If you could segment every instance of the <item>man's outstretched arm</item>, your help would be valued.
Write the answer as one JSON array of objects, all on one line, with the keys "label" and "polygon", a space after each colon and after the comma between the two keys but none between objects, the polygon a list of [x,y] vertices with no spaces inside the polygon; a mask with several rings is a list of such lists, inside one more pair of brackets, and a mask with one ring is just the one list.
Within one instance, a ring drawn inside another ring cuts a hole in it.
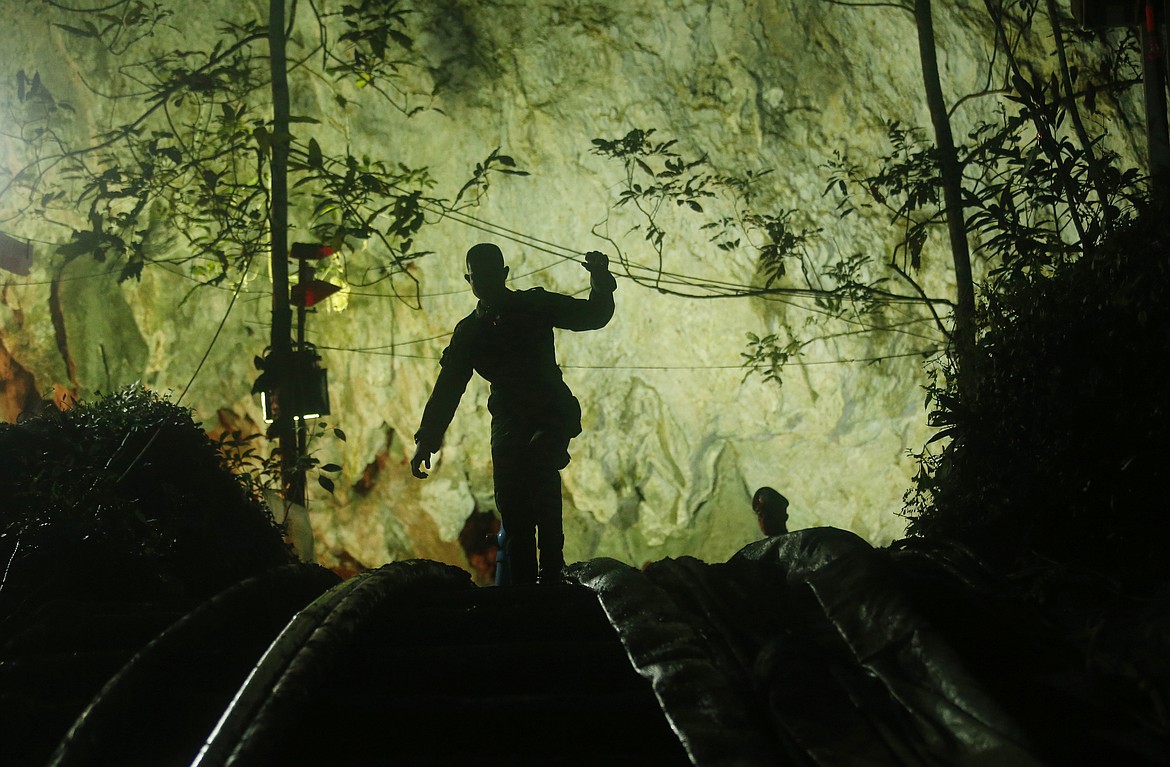
[{"label": "man's outstretched arm", "polygon": [[604,253],[594,251],[587,253],[583,266],[590,274],[590,296],[586,299],[576,299],[556,294],[553,321],[555,327],[577,331],[598,329],[606,325],[613,316],[615,309],[613,294],[617,285],[616,280],[609,271],[608,258]]}]

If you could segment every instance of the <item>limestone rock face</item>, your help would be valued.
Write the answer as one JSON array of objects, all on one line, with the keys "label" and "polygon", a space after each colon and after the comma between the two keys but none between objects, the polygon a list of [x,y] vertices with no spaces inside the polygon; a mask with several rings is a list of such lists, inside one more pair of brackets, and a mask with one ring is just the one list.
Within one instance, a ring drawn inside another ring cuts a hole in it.
[{"label": "limestone rock face", "polygon": [[[376,247],[355,242],[346,255],[351,283],[308,321],[328,367],[333,413],[328,419],[349,437],[312,446],[320,458],[344,467],[334,495],[314,492],[309,504],[319,559],[331,563],[345,552],[368,566],[419,555],[466,566],[457,538],[469,513],[493,508],[486,384],[473,379],[427,482],[409,476],[412,441],[450,330],[475,304],[462,278],[464,252],[480,240],[499,243],[511,267],[511,285],[579,293],[589,277],[571,258],[593,249],[609,252],[619,279],[616,318],[600,332],[558,334],[558,357],[584,409],[584,426],[563,476],[567,560],[609,556],[634,564],[685,554],[717,562],[760,536],[748,502],[757,486],[772,485],[792,501],[790,527],[829,525],[852,530],[878,546],[902,535],[901,500],[926,439],[921,355],[942,349],[943,337],[922,311],[893,306],[887,319],[909,329],[892,335],[847,333],[810,345],[779,387],[741,369],[746,332],[762,335],[818,316],[811,300],[685,299],[633,282],[658,264],[635,211],[614,205],[623,169],[593,153],[591,140],[649,127],[729,174],[768,167],[774,170],[757,206],[797,209],[824,233],[809,248],[814,261],[860,252],[886,260],[895,237],[883,217],[837,219],[827,198],[825,164],[838,150],[872,157],[882,152],[887,119],[929,128],[911,17],[890,8],[853,8],[809,0],[640,3],[444,0],[419,4],[411,22],[424,67],[407,73],[420,86],[437,86],[436,108],[407,119],[352,83],[292,73],[294,113],[319,116],[320,124],[295,126],[298,139],[316,138],[327,153],[353,146],[372,158],[430,168],[440,195],[453,197],[477,163],[498,146],[531,176],[495,178],[485,200],[465,216],[431,216],[415,247],[434,252],[413,264],[410,276],[361,286],[363,270],[381,263]],[[179,270],[149,266],[141,280],[117,285],[101,263],[69,263],[51,252],[69,229],[14,215],[21,203],[0,198],[7,233],[36,240],[33,275],[0,274],[0,360],[31,374],[42,394],[56,383],[84,396],[135,381],[180,393],[206,422],[261,423],[251,361],[268,343],[271,284],[266,267],[255,265],[234,303],[231,287],[199,288]],[[22,67],[77,109],[71,128],[82,134],[108,125],[107,109],[77,79],[100,82],[113,63],[87,58],[39,6],[15,9],[21,39],[0,53],[5,77]],[[668,211],[665,270],[749,286],[758,283],[755,262],[715,249],[698,216]],[[951,94],[981,89],[990,31],[966,3],[936,3],[941,68]],[[266,3],[208,2],[199,20],[175,17],[166,33],[211,47],[209,18],[264,19]],[[953,281],[943,250],[928,248],[921,283],[934,295],[952,295]],[[11,173],[22,164],[19,141],[0,142],[1,165]],[[994,103],[966,102],[954,115],[961,128]],[[302,7],[294,42],[313,33]],[[306,218],[294,218],[293,238],[305,238]],[[8,78],[0,98],[14,102]]]}]

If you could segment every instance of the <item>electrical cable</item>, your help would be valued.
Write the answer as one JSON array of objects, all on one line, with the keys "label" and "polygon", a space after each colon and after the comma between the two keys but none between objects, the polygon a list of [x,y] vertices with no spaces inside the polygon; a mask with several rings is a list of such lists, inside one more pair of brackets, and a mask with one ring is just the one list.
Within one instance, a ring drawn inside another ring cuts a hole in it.
[{"label": "electrical cable", "polygon": [[[735,298],[766,294],[771,295],[788,295],[817,298],[823,297],[826,291],[808,288],[760,288],[749,285],[715,279],[706,279],[679,273],[661,270],[623,259],[623,266],[670,278],[666,283],[694,287],[705,287],[712,290],[717,289],[733,292],[703,296],[693,295],[684,297],[699,298]],[[580,253],[571,249],[476,217],[461,211],[440,209],[440,214],[471,227],[502,236],[513,241],[550,254],[564,260],[580,260]],[[883,303],[902,303],[921,304],[924,299],[920,296],[907,296],[878,290],[878,297],[873,300]],[[928,299],[938,303],[952,303],[945,299]]]},{"label": "electrical cable", "polygon": [[[673,295],[695,299],[753,297],[790,306],[798,310],[816,313],[868,330],[895,333],[937,343],[937,338],[903,329],[904,325],[932,321],[928,316],[893,326],[883,326],[844,316],[825,308],[799,303],[792,298],[824,298],[824,291],[796,288],[756,288],[738,283],[715,279],[707,279],[653,268],[622,258],[622,266],[628,270],[641,271],[656,275],[656,284],[705,290],[707,295],[686,294],[675,291],[661,291]],[[557,266],[566,261],[582,262],[582,254],[567,247],[448,207],[441,204],[424,202],[423,206],[440,216],[553,256],[558,261],[511,277],[509,281],[523,278]],[[883,295],[872,299],[876,302],[894,305],[901,303],[922,303],[921,297]],[[162,267],[163,261],[152,262],[165,271],[203,285],[227,291],[226,286],[201,281],[177,271]],[[387,294],[351,289],[349,295],[380,298],[396,298]],[[437,297],[461,294],[463,290],[422,294],[418,297]],[[104,272],[67,279],[85,279],[107,276],[118,270],[112,269]],[[243,291],[258,296],[271,296],[270,290]],[[242,281],[233,290],[233,306],[242,289]],[[617,274],[638,284],[640,278]],[[43,284],[31,281],[23,284]]]},{"label": "electrical cable", "polygon": [[247,262],[237,282],[236,288],[208,346],[185,387],[176,400],[176,405],[180,402],[189,390],[205,363],[218,340],[227,320],[230,315],[242,288],[252,264],[252,256]]},{"label": "electrical cable", "polygon": [[316,348],[323,349],[333,349],[352,352],[374,352],[397,347],[406,346],[442,339],[453,335],[453,331],[425,338],[417,339],[377,346],[365,347],[333,347],[317,345]]},{"label": "electrical cable", "polygon": [[20,287],[29,286],[50,285],[55,284],[107,277],[121,271],[121,266],[107,270],[83,275],[77,275],[44,280],[30,280],[19,282]]},{"label": "electrical cable", "polygon": [[[673,371],[694,370],[745,370],[744,364],[708,365],[583,365],[558,364],[561,369],[592,370],[668,370]],[[784,363],[785,366],[808,367],[836,364],[873,363],[887,360],[914,357],[924,357],[943,352],[942,348],[927,349],[865,358],[845,358],[830,360],[794,360]],[[317,349],[376,356],[381,356],[437,362],[441,359],[432,355],[406,354],[391,351],[383,351],[370,348],[358,348],[331,346],[317,344]]]},{"label": "electrical cable", "polygon": [[[942,349],[930,349],[918,351],[864,358],[845,358],[830,360],[791,360],[786,362],[781,366],[809,367],[840,364],[865,363],[875,363],[887,360],[914,357],[924,357],[939,353]],[[640,365],[626,366],[619,365],[605,366],[587,366],[562,364],[561,369],[594,370],[665,370],[673,371],[684,370],[743,370],[748,367],[742,364],[736,365],[687,366],[675,366],[671,365],[653,366]]]},{"label": "electrical cable", "polygon": [[[83,275],[63,276],[58,278],[43,280],[26,280],[19,282],[20,287],[46,285],[102,278],[115,274],[121,273],[124,267],[120,266],[114,266],[108,269]],[[214,262],[218,264],[218,260],[208,257],[195,255],[169,259],[150,260],[147,264],[161,268],[165,264],[179,264],[194,260],[202,260]],[[199,281],[179,272],[163,269],[177,276],[182,276],[197,282]],[[208,286],[228,290],[232,289],[206,283]],[[46,243],[57,245],[58,243]]]},{"label": "electrical cable", "polygon": [[[665,284],[689,287],[705,287],[713,293],[707,296],[685,295],[674,291],[670,294],[694,298],[720,298],[753,297],[790,306],[798,310],[816,313],[873,331],[892,332],[938,343],[938,337],[881,326],[842,316],[827,309],[796,302],[785,296],[819,299],[824,297],[824,292],[810,289],[761,289],[736,283],[713,280],[701,280],[692,276],[662,271],[623,259],[621,264],[628,269],[641,270],[667,278]],[[579,253],[568,248],[476,217],[463,212],[440,209],[439,213],[467,226],[504,237],[514,242],[554,256],[562,261],[569,260],[580,261]],[[900,297],[897,301],[887,294],[886,298],[873,298],[875,302],[889,305],[922,303],[922,297]],[[529,274],[558,265],[553,264],[528,273]],[[451,295],[460,291],[452,291],[433,295]],[[930,317],[922,317],[921,322],[932,322]],[[631,276],[624,277],[638,283],[638,279]]]},{"label": "electrical cable", "polygon": [[[897,333],[933,342],[939,341],[937,337],[881,326],[842,316],[830,310],[797,302],[782,296],[790,295],[816,299],[823,297],[823,293],[806,289],[753,289],[755,293],[748,292],[703,296],[685,296],[674,292],[681,297],[702,298],[732,298],[753,297],[772,302],[785,304],[801,311],[816,313],[870,330]],[[556,257],[560,261],[509,278],[509,282],[552,268],[567,260],[580,261],[574,252],[562,246],[556,245],[458,212],[450,216],[453,220],[492,234],[490,227],[514,234],[518,237],[507,236],[510,240]],[[693,287],[701,284],[697,278],[663,272],[670,277],[665,284]],[[462,294],[466,289],[428,293],[420,293],[419,297],[442,297]],[[396,298],[390,295],[365,291],[350,291],[350,295],[383,298]],[[878,303],[896,305],[902,303],[922,303],[920,298],[886,302],[876,299]],[[634,262],[624,261],[630,268],[653,272],[658,271]],[[745,288],[734,283],[722,283],[731,288]],[[615,276],[639,282],[636,278],[619,274]],[[546,246],[569,252],[575,255],[565,255]],[[932,318],[924,317],[914,322],[931,322]],[[460,221],[460,217],[470,219],[472,223]],[[710,285],[719,285],[718,281],[706,281]],[[532,244],[525,239],[530,239],[538,244]]]},{"label": "electrical cable", "polygon": [[[251,267],[252,261],[250,257],[237,283],[237,291],[233,296],[218,325],[208,346],[186,385],[175,401],[176,406],[180,403],[194,382],[216,344],[239,295],[238,289],[242,286]],[[160,423],[142,449],[128,465],[118,478],[115,484],[120,483],[147,452],[162,432],[162,424]],[[113,461],[114,455],[109,460]]]},{"label": "electrical cable", "polygon": [[[318,344],[316,348],[356,353],[367,352],[373,353],[384,350],[434,341],[447,338],[453,335],[453,331],[448,331],[436,335],[381,345],[360,347],[337,347]],[[913,320],[909,320],[901,324],[912,324],[929,320],[929,318],[920,318]],[[897,330],[897,326],[876,328],[893,333]],[[930,340],[938,340],[923,336],[915,336]],[[864,331],[854,331],[849,334],[857,334]],[[431,359],[429,356],[424,359]]]},{"label": "electrical cable", "polygon": [[[790,298],[823,299],[826,292],[807,288],[760,288],[733,282],[661,270],[624,259],[622,263],[627,270],[640,271],[655,275],[656,289],[667,294],[694,299],[735,298],[753,297],[784,304],[802,311],[817,313],[875,331],[897,332],[926,340],[938,340],[929,336],[890,329],[842,316],[829,310],[796,302]],[[422,207],[429,207],[431,211],[465,225],[509,240],[555,257],[559,262],[540,267],[521,274],[511,276],[509,282],[555,267],[561,262],[571,260],[580,263],[583,255],[567,247],[434,203],[424,203]],[[875,302],[888,305],[905,304],[922,304],[923,298],[919,296],[904,296],[883,292],[871,299]],[[391,295],[351,289],[350,295],[380,298],[397,298]],[[706,290],[706,294],[685,293],[661,289],[660,285]],[[420,294],[417,297],[439,297],[461,294],[462,290]],[[117,270],[106,272],[69,279],[85,279],[107,275]],[[618,275],[638,283],[640,278],[629,275]],[[216,288],[229,289],[216,284],[201,283]],[[246,291],[262,295],[265,291]],[[26,284],[48,284],[37,282],[27,282]],[[934,299],[938,302],[950,303],[942,299]]]}]

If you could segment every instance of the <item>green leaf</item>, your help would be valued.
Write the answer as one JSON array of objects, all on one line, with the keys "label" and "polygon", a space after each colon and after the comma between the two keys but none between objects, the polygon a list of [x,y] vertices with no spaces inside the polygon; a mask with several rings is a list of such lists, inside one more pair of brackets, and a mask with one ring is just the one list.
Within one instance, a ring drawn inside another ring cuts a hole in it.
[{"label": "green leaf", "polygon": [[931,437],[926,444],[929,445],[944,438],[953,437],[957,430],[957,428],[952,426],[941,430]]},{"label": "green leaf", "polygon": [[318,475],[317,478],[318,484],[324,489],[331,494],[334,492],[335,484],[332,479],[322,475]]},{"label": "green leaf", "polygon": [[262,126],[257,126],[253,131],[253,135],[256,140],[259,147],[263,153],[267,154],[271,147],[272,139],[270,134],[266,127]]},{"label": "green leaf", "polygon": [[131,279],[141,280],[141,275],[144,265],[143,260],[133,260],[124,265],[117,279],[118,282],[121,283]]},{"label": "green leaf", "polygon": [[91,27],[90,29],[82,29],[68,25],[59,23],[55,23],[52,25],[75,36],[91,38],[96,38],[98,35],[95,28]]},{"label": "green leaf", "polygon": [[407,50],[411,50],[413,45],[413,39],[404,34],[395,30],[389,30],[388,32],[390,37],[401,46]]}]

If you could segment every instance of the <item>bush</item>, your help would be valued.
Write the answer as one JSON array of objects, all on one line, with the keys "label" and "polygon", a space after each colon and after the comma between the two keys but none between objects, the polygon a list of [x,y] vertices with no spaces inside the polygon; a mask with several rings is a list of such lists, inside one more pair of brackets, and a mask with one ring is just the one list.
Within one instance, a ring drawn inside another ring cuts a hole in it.
[{"label": "bush", "polygon": [[994,292],[984,294],[977,366],[960,391],[951,368],[930,392],[937,407],[931,419],[951,441],[938,454],[921,456],[920,470],[906,503],[910,534],[958,540],[1003,563],[1038,556],[1060,563],[1091,568],[1127,580],[1170,577],[1170,524],[1166,496],[1170,339],[1170,222],[1164,210],[1149,210],[1090,253],[1048,270],[1015,271],[1002,274]]},{"label": "bush", "polygon": [[245,577],[294,559],[264,503],[230,469],[214,441],[194,422],[190,411],[136,386],[60,412],[52,408],[17,425],[0,424],[0,555],[7,566],[5,588],[37,594],[41,598],[187,599],[205,597]]}]

